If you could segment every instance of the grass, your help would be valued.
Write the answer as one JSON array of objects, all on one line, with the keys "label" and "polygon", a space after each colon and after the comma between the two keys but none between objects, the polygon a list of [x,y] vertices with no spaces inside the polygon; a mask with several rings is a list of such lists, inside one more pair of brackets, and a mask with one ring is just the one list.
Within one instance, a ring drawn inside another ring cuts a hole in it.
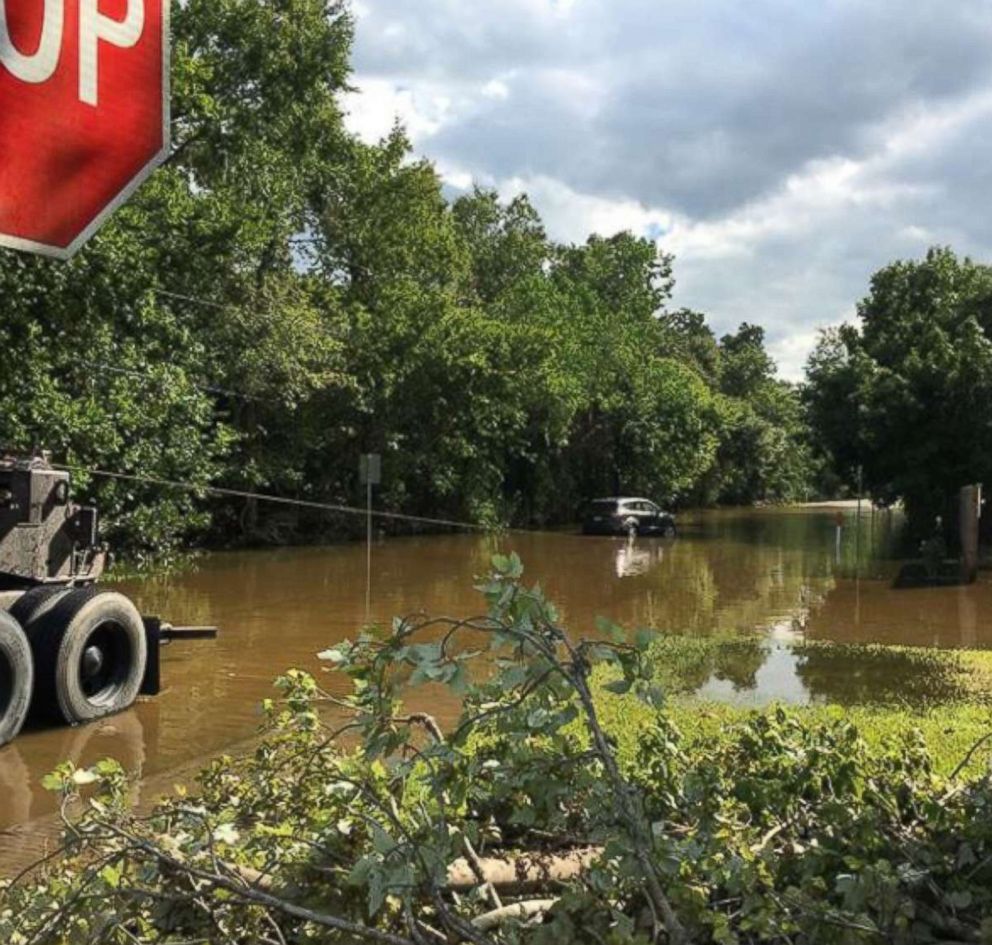
[{"label": "grass", "polygon": [[[815,643],[797,647],[799,674],[813,693],[834,691],[843,697],[834,701],[818,698],[816,704],[789,707],[811,726],[841,720],[853,723],[867,743],[878,752],[895,749],[908,732],[917,731],[925,741],[937,773],[948,776],[982,737],[992,732],[992,652]],[[765,644],[757,637],[706,638],[665,635],[654,646],[658,680],[669,695],[664,712],[681,730],[688,746],[704,748],[732,738],[737,724],[758,712],[769,712],[774,706],[758,710],[695,698],[691,693],[715,673],[746,686],[765,657]],[[598,705],[605,726],[616,740],[622,757],[631,760],[643,731],[653,724],[655,711],[632,696],[619,697],[603,692]],[[988,774],[992,765],[991,741],[975,752],[965,771],[969,775]],[[823,681],[840,682],[833,691]]]}]

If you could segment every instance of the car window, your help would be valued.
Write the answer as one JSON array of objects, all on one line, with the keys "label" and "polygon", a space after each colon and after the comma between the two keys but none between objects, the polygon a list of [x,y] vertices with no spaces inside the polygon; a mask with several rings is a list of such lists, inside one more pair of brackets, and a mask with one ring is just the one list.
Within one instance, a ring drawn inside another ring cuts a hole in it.
[{"label": "car window", "polygon": [[645,505],[647,510],[653,514],[657,514],[660,512],[660,508],[655,504],[650,502],[646,502]]}]

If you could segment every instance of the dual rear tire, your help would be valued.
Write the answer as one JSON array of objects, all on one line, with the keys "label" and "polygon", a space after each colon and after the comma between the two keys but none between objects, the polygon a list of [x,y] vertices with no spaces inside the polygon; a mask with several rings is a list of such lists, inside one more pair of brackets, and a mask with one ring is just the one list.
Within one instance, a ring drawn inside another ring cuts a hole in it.
[{"label": "dual rear tire", "polygon": [[12,740],[19,732],[28,714],[32,696],[34,675],[32,654],[27,639],[16,620],[7,613],[0,610],[0,747]]},{"label": "dual rear tire", "polygon": [[[147,640],[141,616],[130,600],[119,593],[100,590],[94,587],[73,589],[42,587],[27,592],[12,606],[9,614],[0,613],[0,746],[15,736],[29,713],[35,718],[72,724],[88,722],[125,710],[135,701],[142,687],[147,663]],[[4,665],[11,669],[5,676]]]}]

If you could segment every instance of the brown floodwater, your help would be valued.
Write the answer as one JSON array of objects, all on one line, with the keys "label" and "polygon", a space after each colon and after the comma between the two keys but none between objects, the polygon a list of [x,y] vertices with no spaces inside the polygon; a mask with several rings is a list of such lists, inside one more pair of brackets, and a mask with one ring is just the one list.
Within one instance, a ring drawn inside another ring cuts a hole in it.
[{"label": "brown floodwater", "polygon": [[[678,540],[589,538],[563,533],[513,535],[499,540],[465,535],[387,539],[374,545],[370,613],[366,613],[366,554],[364,545],[216,554],[203,558],[195,570],[165,579],[122,584],[145,613],[156,613],[177,624],[216,625],[222,629],[217,641],[174,643],[162,652],[164,692],[105,722],[83,728],[27,731],[0,753],[0,830],[27,823],[53,809],[38,781],[63,758],[84,765],[111,755],[142,775],[146,793],[168,789],[184,768],[246,743],[258,729],[260,700],[272,694],[272,679],[291,666],[322,673],[316,653],[352,634],[368,619],[382,623],[414,612],[465,617],[483,610],[473,584],[495,551],[516,550],[524,560],[528,580],[541,582],[574,635],[592,634],[599,614],[624,624],[695,634],[744,631],[756,634],[757,645],[734,666],[703,667],[699,695],[746,704],[871,701],[875,693],[908,691],[896,667],[860,658],[857,666],[793,653],[797,639],[944,647],[992,647],[992,574],[970,587],[897,590],[891,585],[899,563],[885,557],[898,532],[898,520],[887,514],[863,515],[860,535],[850,512],[838,550],[833,510],[768,510],[688,515]],[[458,712],[456,700],[434,690],[423,697],[443,722]],[[323,684],[339,688],[342,682],[324,673]],[[17,832],[30,840],[31,826]]]}]

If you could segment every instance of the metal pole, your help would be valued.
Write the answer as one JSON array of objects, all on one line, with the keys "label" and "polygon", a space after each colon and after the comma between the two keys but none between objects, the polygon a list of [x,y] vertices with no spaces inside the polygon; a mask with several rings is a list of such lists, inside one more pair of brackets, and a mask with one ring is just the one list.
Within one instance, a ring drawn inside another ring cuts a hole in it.
[{"label": "metal pole", "polygon": [[373,486],[370,475],[367,485],[367,573],[366,596],[366,622],[369,622],[371,618],[371,596],[372,574],[372,549],[373,527],[372,504],[372,494]]},{"label": "metal pole", "polygon": [[856,573],[859,574],[861,550],[861,535],[862,523],[861,519],[862,509],[863,483],[863,467],[859,465],[858,470],[858,492],[857,515],[856,548]]}]

